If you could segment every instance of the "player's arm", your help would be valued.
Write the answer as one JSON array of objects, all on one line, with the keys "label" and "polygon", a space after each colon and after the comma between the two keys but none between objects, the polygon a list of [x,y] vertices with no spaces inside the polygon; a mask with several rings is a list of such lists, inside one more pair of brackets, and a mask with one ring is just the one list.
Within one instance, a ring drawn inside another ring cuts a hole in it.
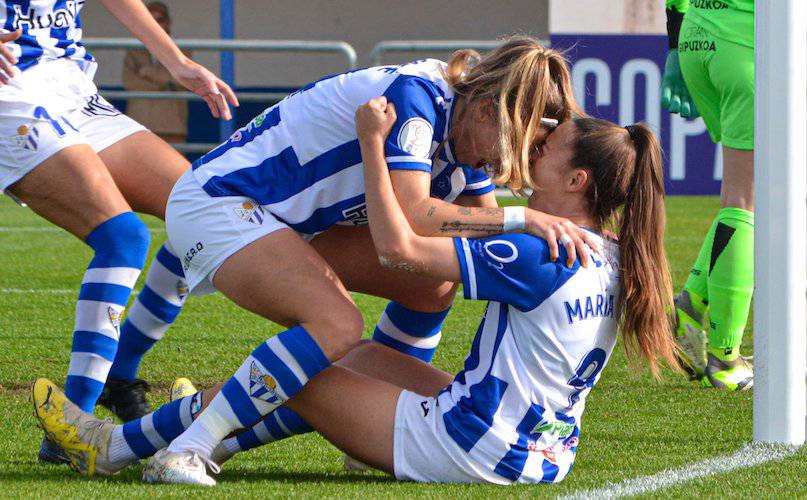
[{"label": "player's arm", "polygon": [[140,0],[99,0],[104,6],[127,30],[144,43],[146,47],[169,71],[175,80],[191,91],[202,97],[208,105],[213,116],[229,120],[232,116],[227,103],[238,106],[238,101],[233,91],[227,84],[205,68],[186,57],[169,36],[157,23]]},{"label": "player's arm", "polygon": [[23,31],[19,30],[8,33],[0,33],[0,86],[9,83],[14,74],[13,66],[19,61],[5,44],[14,41],[20,37]]},{"label": "player's arm", "polygon": [[677,113],[686,118],[697,118],[699,114],[688,92],[680,66],[678,48],[679,34],[684,15],[688,8],[689,0],[666,0],[666,9],[668,41],[668,48],[662,82],[662,92],[661,105],[671,113]]},{"label": "player's arm", "polygon": [[494,192],[491,191],[482,195],[468,195],[458,196],[454,203],[457,205],[467,207],[478,207],[497,208],[498,204]]}]

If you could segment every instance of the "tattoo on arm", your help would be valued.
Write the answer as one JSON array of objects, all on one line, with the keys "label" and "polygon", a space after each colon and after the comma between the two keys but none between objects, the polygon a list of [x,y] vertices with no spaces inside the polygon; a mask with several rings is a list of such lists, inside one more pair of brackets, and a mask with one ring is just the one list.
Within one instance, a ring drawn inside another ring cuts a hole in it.
[{"label": "tattoo on arm", "polygon": [[501,234],[503,230],[503,224],[500,223],[496,224],[489,224],[469,222],[464,222],[457,220],[453,220],[455,221],[443,222],[439,230],[444,233],[454,233],[462,231],[474,231],[486,234]]},{"label": "tattoo on arm", "polygon": [[504,212],[502,208],[496,207],[477,207],[476,210],[481,214],[492,216],[500,215],[503,217]]},{"label": "tattoo on arm", "polygon": [[432,205],[429,209],[427,213],[427,217],[429,217],[433,216],[436,210],[436,206]]},{"label": "tattoo on arm", "polygon": [[458,213],[461,215],[468,215],[468,216],[472,215],[472,209],[469,207],[464,207],[460,206],[459,208],[458,206]]}]

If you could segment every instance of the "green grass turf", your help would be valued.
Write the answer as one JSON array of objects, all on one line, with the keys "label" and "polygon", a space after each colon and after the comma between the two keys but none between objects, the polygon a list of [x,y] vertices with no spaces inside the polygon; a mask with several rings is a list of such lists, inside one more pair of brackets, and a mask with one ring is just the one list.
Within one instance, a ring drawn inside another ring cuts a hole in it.
[{"label": "green grass turf", "polygon": [[[379,473],[351,474],[341,472],[341,453],[315,434],[293,439],[244,454],[228,463],[217,488],[203,494],[218,497],[299,496],[336,497],[458,497],[560,495],[658,472],[738,450],[752,437],[752,395],[709,391],[668,372],[662,382],[653,382],[647,373],[631,371],[619,346],[598,385],[589,396],[577,460],[573,473],[561,485],[521,487],[454,486],[399,483]],[[62,384],[68,363],[76,292],[62,293],[57,290],[77,290],[91,251],[65,232],[29,229],[53,227],[5,198],[0,201],[0,318],[0,497],[102,497],[183,496],[200,490],[140,484],[140,465],[109,479],[79,479],[65,467],[37,465],[34,457],[42,434],[36,427],[27,398],[27,385],[37,376],[47,376]],[[141,375],[155,385],[151,401],[157,405],[167,401],[166,389],[176,375],[187,375],[202,386],[226,379],[256,345],[280,329],[216,296],[193,297],[167,336],[147,358]],[[702,497],[807,497],[807,451],[782,461],[687,483],[658,493],[663,496]],[[716,198],[671,198],[668,202],[668,250],[677,287],[681,284],[698,250],[701,239],[718,207]],[[484,305],[459,299],[445,325],[443,341],[433,363],[453,373],[461,367]],[[385,304],[381,299],[357,295],[369,332]],[[163,240],[162,223],[148,218],[148,225],[157,230],[152,237],[152,254]],[[744,352],[751,352],[751,334],[744,340]]]}]

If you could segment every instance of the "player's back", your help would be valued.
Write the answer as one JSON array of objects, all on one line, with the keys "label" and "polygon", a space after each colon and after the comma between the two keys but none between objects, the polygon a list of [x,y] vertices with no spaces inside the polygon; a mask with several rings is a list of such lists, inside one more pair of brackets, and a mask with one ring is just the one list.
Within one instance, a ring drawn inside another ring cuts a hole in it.
[{"label": "player's back", "polygon": [[599,240],[605,256],[592,255],[592,265],[587,269],[576,264],[571,268],[566,267],[563,254],[556,262],[549,261],[546,241],[526,234],[513,234],[479,240],[456,239],[463,275],[465,298],[490,300],[464,368],[439,398],[446,431],[463,450],[477,462],[486,463],[494,473],[516,482],[553,482],[561,480],[571,468],[579,440],[581,419],[587,394],[596,382],[612,351],[617,338],[616,301],[619,294],[618,249],[614,243]]},{"label": "player's back", "polygon": [[0,0],[0,22],[5,33],[22,29],[22,34],[19,39],[8,44],[12,52],[18,59],[17,67],[24,71],[42,60],[66,58],[88,63],[94,60],[80,42],[82,34],[80,11],[85,2],[81,0],[74,1],[54,0]]}]

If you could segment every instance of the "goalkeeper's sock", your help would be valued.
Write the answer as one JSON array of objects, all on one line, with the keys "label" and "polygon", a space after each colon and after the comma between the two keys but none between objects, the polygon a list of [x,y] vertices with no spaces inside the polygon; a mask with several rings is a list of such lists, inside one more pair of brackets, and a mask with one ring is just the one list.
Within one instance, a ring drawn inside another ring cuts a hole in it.
[{"label": "goalkeeper's sock", "polygon": [[734,361],[739,355],[739,349],[748,317],[754,282],[753,266],[754,248],[754,213],[737,208],[724,208],[719,211],[716,221],[708,265],[709,334],[709,352],[722,361]]},{"label": "goalkeeper's sock", "polygon": [[719,219],[719,214],[714,220],[705,237],[696,260],[690,271],[688,278],[683,289],[690,293],[690,296],[695,296],[702,301],[692,300],[692,306],[699,315],[703,316],[709,300],[707,283],[711,252],[715,233]]}]

